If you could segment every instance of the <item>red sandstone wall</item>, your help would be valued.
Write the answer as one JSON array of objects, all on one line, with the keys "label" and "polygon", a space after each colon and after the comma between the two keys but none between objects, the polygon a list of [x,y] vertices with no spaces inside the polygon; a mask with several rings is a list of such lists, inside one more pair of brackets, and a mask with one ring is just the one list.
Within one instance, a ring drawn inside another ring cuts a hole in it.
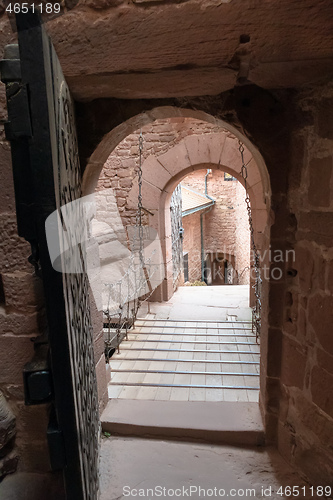
[{"label": "red sandstone wall", "polygon": [[[299,108],[308,116],[308,124],[293,131],[291,147],[288,202],[291,212],[295,214],[296,235],[294,245],[297,260],[287,265],[287,290],[282,307],[281,376],[282,395],[279,417],[279,448],[283,455],[300,467],[317,484],[332,484],[333,456],[333,273],[333,175],[333,90],[329,87],[320,92],[302,95],[299,100]],[[275,301],[276,309],[273,320],[278,321],[281,290],[275,285]],[[274,328],[270,333],[275,339],[275,345],[280,345],[279,332]],[[276,358],[280,357],[280,351],[276,349]],[[270,359],[273,364],[270,370],[274,371],[274,360]]]},{"label": "red sandstone wall", "polygon": [[[3,125],[1,126],[0,137],[0,183],[1,187],[0,204],[0,271],[3,287],[0,311],[0,389],[4,394],[16,418],[16,425],[17,431],[15,443],[14,455],[19,458],[18,465],[19,470],[44,472],[49,470],[48,452],[46,442],[46,432],[48,421],[48,405],[28,407],[24,405],[23,382],[22,371],[25,363],[32,359],[34,352],[32,338],[38,336],[45,325],[41,284],[39,279],[34,278],[32,266],[28,263],[27,259],[31,252],[28,244],[22,239],[17,236],[15,204],[11,165],[10,148],[4,137]],[[3,107],[0,113],[0,119],[6,118],[6,113]]]},{"label": "red sandstone wall", "polygon": [[183,252],[188,252],[189,256],[188,262],[189,272],[189,281],[193,282],[197,280],[201,280],[201,240],[200,217],[200,211],[182,218],[182,224],[184,229],[183,248]]},{"label": "red sandstone wall", "polygon": [[240,182],[236,182],[236,194],[235,198],[236,202],[235,206],[236,230],[236,254],[235,252],[236,260],[236,264],[239,275],[239,284],[250,284],[250,238],[248,214],[245,201],[246,191]]}]

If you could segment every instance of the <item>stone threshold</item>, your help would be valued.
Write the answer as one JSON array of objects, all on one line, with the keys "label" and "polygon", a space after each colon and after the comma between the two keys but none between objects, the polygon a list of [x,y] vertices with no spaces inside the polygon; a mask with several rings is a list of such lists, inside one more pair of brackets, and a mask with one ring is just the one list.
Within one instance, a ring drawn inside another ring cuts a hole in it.
[{"label": "stone threshold", "polygon": [[113,399],[108,404],[101,417],[102,430],[113,435],[164,439],[168,440],[201,441],[208,443],[215,443],[242,446],[263,446],[265,442],[264,430],[258,403],[236,402],[206,402],[160,401]]}]

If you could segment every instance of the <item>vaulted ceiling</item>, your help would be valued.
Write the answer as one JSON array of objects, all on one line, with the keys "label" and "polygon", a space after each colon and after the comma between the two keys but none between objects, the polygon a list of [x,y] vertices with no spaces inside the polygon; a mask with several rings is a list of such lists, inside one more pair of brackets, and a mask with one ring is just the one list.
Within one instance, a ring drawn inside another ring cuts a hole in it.
[{"label": "vaulted ceiling", "polygon": [[[46,24],[56,49],[72,92],[78,100],[89,100],[101,97],[142,98],[214,95],[233,87],[237,80],[243,82],[248,80],[264,88],[298,88],[328,81],[333,78],[333,0],[154,0],[84,0],[74,8]],[[4,45],[14,37],[3,13],[0,22],[0,44]]]}]

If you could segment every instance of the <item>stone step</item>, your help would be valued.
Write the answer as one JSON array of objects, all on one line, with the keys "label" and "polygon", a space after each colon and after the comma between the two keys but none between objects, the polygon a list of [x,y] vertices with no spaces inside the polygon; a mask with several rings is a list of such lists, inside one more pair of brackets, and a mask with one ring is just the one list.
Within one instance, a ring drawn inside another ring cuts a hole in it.
[{"label": "stone step", "polygon": [[157,438],[169,440],[199,441],[224,444],[250,446],[256,445],[261,446],[265,443],[264,430],[259,408],[257,403],[239,402],[202,402],[180,401],[157,401],[118,399],[112,399],[108,404],[101,417],[102,430],[111,434],[124,436]]}]

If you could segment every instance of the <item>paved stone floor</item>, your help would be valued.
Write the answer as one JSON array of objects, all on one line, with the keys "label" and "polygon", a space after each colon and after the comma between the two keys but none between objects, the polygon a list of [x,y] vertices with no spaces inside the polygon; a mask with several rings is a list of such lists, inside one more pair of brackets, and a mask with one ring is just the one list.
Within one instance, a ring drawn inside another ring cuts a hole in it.
[{"label": "paved stone floor", "polygon": [[121,343],[120,354],[115,353],[110,360],[111,371],[110,398],[170,401],[233,401],[258,402],[259,368],[259,347],[256,343],[249,322],[251,311],[248,305],[248,286],[217,286],[215,287],[180,287],[169,302],[161,304],[151,304],[149,313],[143,307],[139,314],[142,318],[136,322],[135,329],[129,333],[128,340]]},{"label": "paved stone floor", "polygon": [[118,500],[126,498],[132,499],[140,497],[151,500],[158,498],[181,498],[201,499],[209,497],[214,498],[269,498],[275,500],[291,497],[286,487],[298,487],[298,499],[307,500],[314,498],[307,484],[291,468],[274,449],[257,447],[244,449],[227,446],[208,445],[195,443],[169,442],[136,438],[123,438],[111,437],[103,440],[101,450],[101,500]]},{"label": "paved stone floor", "polygon": [[[151,313],[158,319],[188,319],[205,320],[224,321],[231,316],[236,316],[237,320],[251,320],[251,310],[249,307],[249,286],[245,285],[227,285],[223,286],[202,286],[198,287],[192,286],[180,286],[168,302],[158,303],[151,303],[149,307]],[[148,311],[148,306],[145,302],[140,311],[140,316],[143,317]]]}]

